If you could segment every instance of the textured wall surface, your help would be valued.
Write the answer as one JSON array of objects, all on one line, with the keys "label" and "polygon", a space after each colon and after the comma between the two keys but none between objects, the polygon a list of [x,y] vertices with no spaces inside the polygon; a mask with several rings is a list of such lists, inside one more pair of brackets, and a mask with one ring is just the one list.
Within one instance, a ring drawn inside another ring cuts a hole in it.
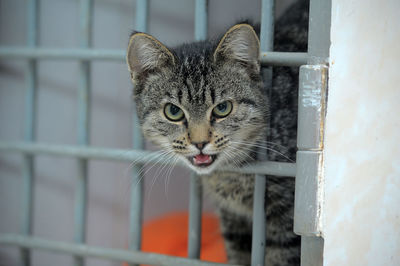
[{"label": "textured wall surface", "polygon": [[327,118],[325,160],[325,187],[324,230],[325,244],[324,257],[325,265],[333,266],[342,265],[400,265],[400,104],[400,77],[399,73],[400,51],[400,21],[398,15],[400,4],[398,0],[379,1],[375,0],[333,0],[332,17],[329,93]]}]

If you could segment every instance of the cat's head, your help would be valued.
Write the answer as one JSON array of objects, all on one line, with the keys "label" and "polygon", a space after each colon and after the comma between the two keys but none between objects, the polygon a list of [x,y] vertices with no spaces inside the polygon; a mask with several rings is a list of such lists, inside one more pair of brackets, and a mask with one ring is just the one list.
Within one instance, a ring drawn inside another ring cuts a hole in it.
[{"label": "cat's head", "polygon": [[265,137],[267,101],[262,91],[262,83],[260,75],[259,50],[259,40],[252,27],[246,24],[238,24],[229,29],[219,42],[206,41],[183,45],[171,50],[153,37],[144,33],[133,33],[130,39],[127,55],[127,60],[134,88],[134,97],[143,132],[146,137],[180,158],[199,174],[206,174],[223,164],[240,164],[250,159],[251,144]]}]

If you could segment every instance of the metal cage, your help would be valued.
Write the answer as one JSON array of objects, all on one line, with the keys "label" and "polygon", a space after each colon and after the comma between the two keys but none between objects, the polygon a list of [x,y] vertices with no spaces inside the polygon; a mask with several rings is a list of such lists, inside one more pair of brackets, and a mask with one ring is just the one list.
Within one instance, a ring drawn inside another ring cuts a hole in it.
[{"label": "metal cage", "polygon": [[[102,248],[85,245],[85,231],[87,204],[87,171],[88,160],[102,160],[137,161],[143,164],[149,152],[143,150],[143,142],[135,114],[133,114],[133,150],[123,150],[89,147],[89,110],[91,89],[90,82],[90,62],[94,60],[125,60],[125,51],[92,49],[90,37],[92,25],[92,0],[80,0],[80,47],[73,49],[45,49],[37,46],[38,16],[37,12],[38,0],[29,0],[27,7],[27,44],[24,48],[0,47],[0,58],[25,59],[28,64],[25,106],[25,134],[23,142],[13,143],[0,141],[0,152],[20,152],[23,156],[23,184],[22,193],[24,206],[22,210],[21,233],[17,235],[6,234],[0,235],[0,244],[17,246],[21,248],[24,265],[30,265],[30,249],[39,249],[65,253],[74,255],[76,265],[83,265],[85,256],[128,262],[134,264],[173,265],[219,265],[221,264],[200,261],[201,189],[196,183],[196,177],[191,175],[188,258],[181,258],[140,252],[142,217],[142,183],[138,168],[133,168],[132,177],[139,185],[133,186],[131,194],[130,235],[129,250]],[[308,53],[273,52],[274,0],[262,0],[261,35],[261,62],[263,66],[302,66],[300,70],[298,142],[297,164],[266,161],[262,160],[256,164],[235,170],[239,172],[256,174],[253,226],[252,265],[264,265],[265,239],[265,214],[264,205],[265,175],[296,176],[295,224],[294,231],[302,236],[302,265],[322,265],[323,240],[320,236],[318,198],[322,192],[318,185],[321,177],[324,117],[327,83],[327,61],[329,54],[330,9],[331,5],[330,0],[310,0],[309,42]],[[56,242],[32,236],[33,194],[34,175],[33,170],[34,157],[41,154],[75,157],[80,162],[76,180],[75,219],[75,243]],[[77,146],[49,145],[35,142],[36,101],[37,87],[37,61],[44,58],[58,60],[76,60],[80,62],[80,80],[78,98],[79,113],[78,120],[79,124]],[[195,40],[204,40],[207,35],[207,0],[195,0]],[[136,30],[146,32],[147,28],[149,5],[147,0],[138,0],[136,8]]]}]

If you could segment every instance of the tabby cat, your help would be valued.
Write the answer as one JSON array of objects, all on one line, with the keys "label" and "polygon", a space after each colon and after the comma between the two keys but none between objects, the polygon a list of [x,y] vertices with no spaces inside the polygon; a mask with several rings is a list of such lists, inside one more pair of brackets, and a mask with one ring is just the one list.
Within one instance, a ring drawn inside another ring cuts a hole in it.
[{"label": "tabby cat", "polygon": [[[273,72],[272,87],[264,86],[260,70],[259,51],[259,39],[253,27],[248,24],[242,23],[232,26],[220,39],[196,42],[169,49],[155,38],[145,33],[135,32],[130,38],[127,56],[127,60],[134,88],[134,98],[143,133],[147,138],[181,159],[191,168],[199,174],[202,184],[217,203],[228,256],[230,262],[246,265],[250,265],[252,214],[254,175],[237,173],[220,170],[222,166],[233,165],[240,166],[254,161],[258,147],[276,150],[281,152],[269,152],[268,159],[275,161],[295,160],[296,144],[298,67],[274,67]],[[294,178],[290,177],[267,176],[266,210],[267,220],[266,239],[266,265],[299,265],[300,238],[293,233]],[[274,51],[307,51],[308,5],[307,1],[300,1],[290,8],[275,24]]]}]

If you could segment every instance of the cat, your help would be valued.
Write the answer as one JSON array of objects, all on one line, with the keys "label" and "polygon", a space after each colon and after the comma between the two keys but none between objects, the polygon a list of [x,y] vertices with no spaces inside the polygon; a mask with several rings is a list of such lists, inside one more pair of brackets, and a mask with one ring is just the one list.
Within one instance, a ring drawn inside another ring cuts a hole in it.
[{"label": "cat", "polygon": [[[252,25],[241,23],[231,27],[221,38],[184,44],[174,48],[168,48],[151,35],[135,31],[130,38],[127,54],[127,61],[134,88],[134,98],[141,127],[146,138],[157,144],[173,156],[181,159],[192,169],[197,172],[205,189],[217,202],[222,231],[225,241],[229,262],[245,265],[250,265],[251,250],[252,214],[254,175],[219,170],[222,166],[231,165],[241,166],[255,161],[258,147],[277,150],[282,152],[268,152],[268,159],[274,161],[294,161],[296,150],[298,67],[274,67],[271,87],[263,85],[263,77],[259,60],[260,44],[257,34]],[[300,265],[300,237],[293,234],[294,177],[267,176],[266,209],[266,265]],[[298,1],[275,24],[274,51],[307,52],[308,1]]]}]

